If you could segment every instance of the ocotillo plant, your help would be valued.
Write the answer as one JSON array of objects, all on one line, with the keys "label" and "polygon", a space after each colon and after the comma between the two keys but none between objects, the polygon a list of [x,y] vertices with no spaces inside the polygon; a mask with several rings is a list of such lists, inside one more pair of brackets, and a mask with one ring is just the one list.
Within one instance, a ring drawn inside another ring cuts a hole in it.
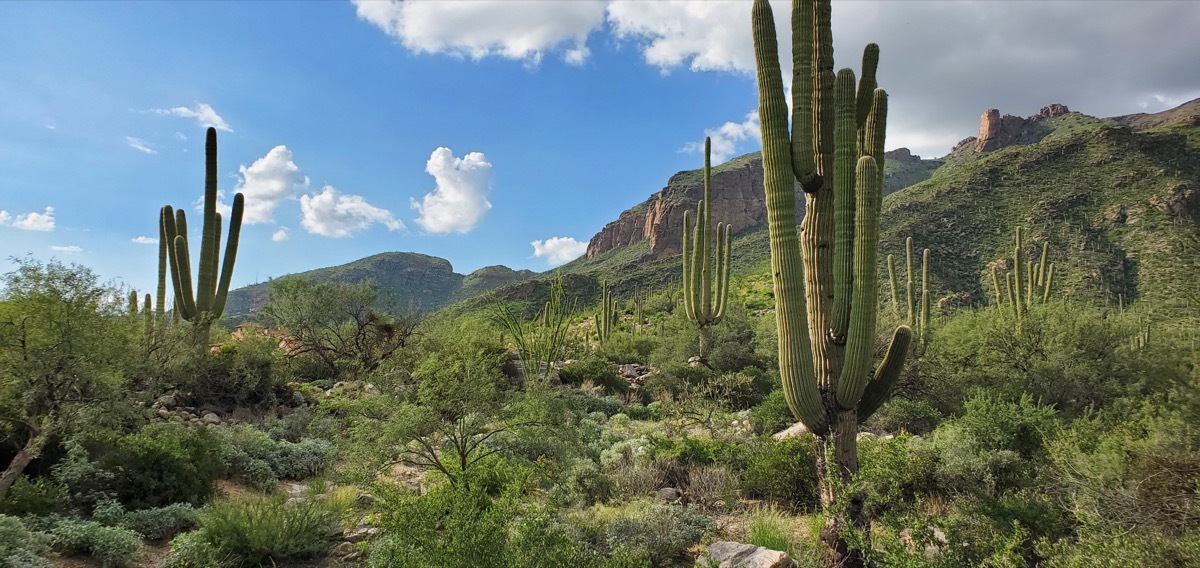
[{"label": "ocotillo plant", "polygon": [[901,313],[894,257],[889,254],[887,260],[891,297],[895,316],[912,328],[919,337],[922,346],[926,345],[930,308],[929,273],[931,258],[931,253],[929,249],[923,249],[922,256],[921,299],[918,305],[916,301],[913,254],[913,239],[909,236],[906,240],[906,264],[907,268],[906,295],[907,313]]},{"label": "ocotillo plant", "polygon": [[193,325],[193,342],[196,349],[205,353],[209,343],[212,323],[221,317],[226,302],[233,271],[244,208],[244,196],[238,192],[234,197],[227,241],[223,260],[219,255],[221,232],[221,215],[216,211],[217,197],[217,155],[216,130],[210,127],[207,131],[206,148],[205,188],[197,285],[193,289],[186,218],[183,209],[175,210],[169,205],[163,207],[160,214],[161,232],[166,241],[171,275],[174,286],[175,304],[174,311]]},{"label": "ocotillo plant", "polygon": [[694,233],[688,210],[684,212],[683,227],[683,296],[687,317],[700,330],[699,357],[704,360],[704,327],[719,323],[724,315],[728,300],[731,248],[730,244],[731,227],[723,223],[717,223],[715,259],[712,253],[711,218],[711,141],[706,137],[704,149],[703,197],[698,205]]},{"label": "ocotillo plant", "polygon": [[[791,129],[781,76],[774,19],[769,0],[755,0],[752,10],[766,198],[779,344],[779,363],[785,398],[793,414],[817,436],[818,475],[822,500],[829,517],[822,532],[830,565],[861,566],[864,560],[842,537],[844,514],[861,529],[866,527],[861,494],[839,494],[858,470],[857,426],[887,400],[899,376],[913,334],[908,326],[897,327],[883,361],[871,372],[876,327],[877,251],[882,190],[882,167],[887,97],[875,84],[879,50],[874,43],[866,47],[861,80],[856,89],[854,72],[847,68],[833,74],[830,0],[795,0],[791,22],[793,68]],[[798,181],[806,196],[802,233],[797,236],[794,186]]]},{"label": "ocotillo plant", "polygon": [[546,386],[554,370],[554,363],[561,360],[566,352],[571,327],[570,323],[575,311],[575,302],[567,303],[561,275],[557,275],[550,283],[550,297],[542,313],[530,321],[526,321],[523,315],[509,304],[493,299],[492,320],[501,326],[501,344],[507,335],[511,336],[516,344],[527,386]]},{"label": "ocotillo plant", "polygon": [[608,340],[611,335],[613,325],[617,317],[616,310],[616,302],[607,281],[602,281],[602,299],[599,313],[595,315],[595,323],[597,330],[598,341],[601,343]]},{"label": "ocotillo plant", "polygon": [[993,268],[992,279],[995,290],[995,298],[997,305],[1011,305],[1018,322],[1022,317],[1024,312],[1033,305],[1046,303],[1049,299],[1054,273],[1054,264],[1048,261],[1048,243],[1043,243],[1040,259],[1036,262],[1028,259],[1024,250],[1023,231],[1021,227],[1017,227],[1015,233],[1015,246],[1013,260],[1013,270],[1004,276],[1004,289],[1005,293],[1001,293],[1001,277],[998,268]]}]

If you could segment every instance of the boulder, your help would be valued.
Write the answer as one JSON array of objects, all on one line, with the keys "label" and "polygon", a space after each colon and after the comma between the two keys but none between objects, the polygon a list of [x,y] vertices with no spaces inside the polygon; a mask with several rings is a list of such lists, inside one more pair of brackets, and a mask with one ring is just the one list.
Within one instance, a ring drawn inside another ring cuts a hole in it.
[{"label": "boulder", "polygon": [[772,438],[777,441],[781,441],[790,438],[797,438],[810,433],[810,429],[801,422],[797,422],[785,430],[776,433],[772,435]]},{"label": "boulder", "polygon": [[212,425],[217,425],[222,423],[222,419],[216,414],[212,412],[208,412],[203,415],[200,420],[203,424]]},{"label": "boulder", "polygon": [[786,553],[765,548],[754,545],[727,541],[718,541],[709,546],[706,554],[697,562],[696,566],[711,566],[712,562],[716,562],[719,568],[793,568],[797,565]]},{"label": "boulder", "polygon": [[657,490],[656,494],[657,498],[667,503],[674,503],[680,501],[682,494],[678,489],[671,487],[666,487]]},{"label": "boulder", "polygon": [[373,537],[379,533],[379,529],[374,527],[359,527],[345,531],[343,537],[343,541],[350,543],[358,543]]}]

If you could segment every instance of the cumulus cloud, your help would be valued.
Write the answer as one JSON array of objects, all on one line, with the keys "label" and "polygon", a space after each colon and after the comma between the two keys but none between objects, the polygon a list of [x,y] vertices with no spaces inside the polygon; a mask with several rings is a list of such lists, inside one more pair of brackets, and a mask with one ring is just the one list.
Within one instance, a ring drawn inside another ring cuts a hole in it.
[{"label": "cumulus cloud", "polygon": [[158,244],[159,239],[145,236],[138,236],[130,240],[134,243],[147,245],[154,244]]},{"label": "cumulus cloud", "polygon": [[147,154],[155,154],[158,152],[150,147],[147,142],[139,138],[127,136],[126,135],[125,140],[128,146],[132,148]]},{"label": "cumulus cloud", "polygon": [[549,266],[557,266],[575,259],[584,254],[587,248],[587,243],[578,241],[570,237],[552,237],[545,240],[536,240],[531,242],[534,252],[533,257],[545,258]]},{"label": "cumulus cloud", "polygon": [[281,227],[272,234],[271,240],[274,242],[280,242],[288,240],[290,236],[289,229],[286,227]]},{"label": "cumulus cloud", "polygon": [[164,109],[154,109],[150,112],[161,115],[165,115],[196,119],[203,127],[211,127],[228,132],[234,132],[231,127],[208,103],[197,103],[192,108],[184,107],[176,107]]},{"label": "cumulus cloud", "polygon": [[416,221],[423,229],[431,233],[467,233],[475,227],[491,207],[491,203],[487,200],[492,166],[481,152],[472,152],[461,158],[455,158],[450,148],[440,147],[431,153],[425,171],[435,178],[436,190],[426,194],[420,202],[412,199],[411,207],[420,213]]},{"label": "cumulus cloud", "polygon": [[489,56],[525,61],[536,66],[547,51],[561,51],[564,60],[573,65],[581,64],[588,55],[586,44],[588,34],[604,22],[605,2],[600,0],[574,0],[567,2],[550,2],[535,0],[442,0],[435,2],[408,2],[393,0],[353,0],[359,18],[373,24],[401,42],[406,49],[418,53],[442,53],[479,60]]},{"label": "cumulus cloud", "polygon": [[71,254],[81,253],[83,249],[81,247],[73,245],[65,246],[51,245],[49,248],[53,251],[57,252],[61,252]]},{"label": "cumulus cloud", "polygon": [[325,185],[321,193],[301,196],[300,201],[302,217],[301,224],[308,232],[328,237],[339,238],[348,236],[358,231],[364,230],[376,224],[382,224],[392,231],[405,229],[404,224],[394,218],[391,212],[371,205],[361,196],[343,194],[332,186]]},{"label": "cumulus cloud", "polygon": [[303,174],[294,162],[292,152],[284,144],[273,147],[264,157],[258,159],[249,166],[239,166],[239,181],[233,192],[242,192],[245,199],[244,224],[272,223],[274,210],[283,200],[294,199],[297,194],[306,191],[309,186],[309,178]]},{"label": "cumulus cloud", "polygon": [[[711,140],[711,159],[714,165],[725,161],[739,153],[738,149],[742,142],[749,140],[756,149],[760,144],[761,134],[758,110],[747,113],[744,122],[727,122],[717,128],[705,129],[705,135]],[[681,151],[702,154],[704,149],[703,141],[687,143]]]},{"label": "cumulus cloud", "polygon": [[42,213],[34,212],[16,215],[15,220],[10,213],[0,209],[0,224],[6,225],[10,225],[16,228],[25,230],[47,232],[53,231],[55,227],[54,208],[48,205]]},{"label": "cumulus cloud", "polygon": [[[689,0],[659,0],[652,2],[616,1],[609,4],[606,18],[618,39],[629,40],[639,45],[645,61],[665,71],[684,64],[694,71],[745,71],[754,69],[753,46],[750,30],[751,2],[711,0],[700,2]],[[775,6],[777,25],[779,25],[779,7]]]}]

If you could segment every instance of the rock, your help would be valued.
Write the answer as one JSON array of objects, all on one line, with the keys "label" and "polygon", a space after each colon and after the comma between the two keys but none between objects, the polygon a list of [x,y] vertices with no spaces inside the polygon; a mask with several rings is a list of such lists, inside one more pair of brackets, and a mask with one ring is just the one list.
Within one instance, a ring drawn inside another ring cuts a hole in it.
[{"label": "rock", "polygon": [[307,499],[304,497],[291,497],[286,501],[286,505],[292,505],[299,504],[307,502]]},{"label": "rock", "polygon": [[667,503],[673,503],[677,502],[681,499],[682,495],[678,489],[671,487],[666,487],[657,490],[656,494],[657,498]]},{"label": "rock", "polygon": [[860,441],[867,438],[874,438],[875,434],[868,432],[859,432],[856,437],[856,441]]},{"label": "rock", "polygon": [[697,566],[711,566],[713,561],[718,563],[719,568],[793,568],[796,564],[786,553],[768,549],[750,544],[746,544],[727,541],[718,541],[709,546],[706,554],[697,561]]},{"label": "rock", "polygon": [[703,364],[703,359],[698,356],[692,356],[687,361],[688,365],[692,367],[696,367]]},{"label": "rock", "polygon": [[171,416],[170,411],[165,408],[159,408],[156,413],[159,418],[166,420],[170,420]]},{"label": "rock", "polygon": [[772,435],[773,440],[779,441],[790,438],[796,438],[811,432],[802,422],[797,422],[788,428]]},{"label": "rock", "polygon": [[154,405],[170,410],[175,408],[178,405],[176,397],[172,394],[168,394],[160,397],[155,401]]},{"label": "rock", "polygon": [[307,492],[310,488],[306,485],[297,483],[288,483],[285,487],[285,492],[293,496],[297,496],[302,495]]},{"label": "rock", "polygon": [[343,557],[347,555],[357,553],[357,548],[355,544],[350,542],[342,542],[335,546],[331,554],[334,556]]},{"label": "rock", "polygon": [[1196,219],[1200,219],[1200,193],[1185,183],[1179,183],[1169,188],[1165,197],[1161,197],[1157,195],[1151,196],[1150,203],[1161,211],[1170,215]]},{"label": "rock", "polygon": [[922,159],[919,155],[915,155],[911,153],[910,148],[902,147],[884,153],[885,160],[890,160],[905,163],[920,163]]},{"label": "rock", "polygon": [[222,423],[222,419],[216,414],[212,412],[209,412],[204,414],[202,418],[200,419],[202,423],[212,425],[217,425]]},{"label": "rock", "polygon": [[370,493],[364,492],[360,492],[356,498],[355,502],[357,506],[362,507],[368,507],[374,503],[375,499]]},{"label": "rock", "polygon": [[1054,103],[1042,108],[1039,112],[1039,116],[1047,118],[1052,118],[1065,115],[1070,112],[1067,106],[1058,103]]},{"label": "rock", "polygon": [[362,557],[363,553],[357,551],[350,554],[345,555],[340,559],[344,562],[352,562]]},{"label": "rock", "polygon": [[361,527],[344,531],[343,540],[348,543],[358,543],[373,537],[379,533],[379,529],[374,527]]},{"label": "rock", "polygon": [[618,366],[618,373],[622,378],[629,379],[634,379],[639,378],[649,373],[649,369],[643,365],[637,364],[626,364]]}]

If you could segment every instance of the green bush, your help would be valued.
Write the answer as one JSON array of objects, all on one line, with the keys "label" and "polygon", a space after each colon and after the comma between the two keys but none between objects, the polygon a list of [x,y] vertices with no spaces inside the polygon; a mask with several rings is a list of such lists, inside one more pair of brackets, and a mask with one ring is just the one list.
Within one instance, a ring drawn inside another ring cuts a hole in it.
[{"label": "green bush", "polygon": [[202,504],[214,493],[217,481],[225,476],[226,470],[221,460],[219,442],[205,429],[191,429],[179,424],[169,423],[153,423],[145,426],[135,434],[118,439],[107,447],[101,447],[98,468],[107,474],[108,482],[100,485],[110,491],[104,491],[131,509],[153,508],[178,503]]},{"label": "green bush", "polygon": [[[311,438],[304,438],[295,443],[284,440],[274,440],[266,433],[245,424],[214,429],[214,435],[220,439],[222,444],[222,458],[232,474],[242,479],[249,485],[265,490],[272,486],[280,479],[302,480],[321,475],[331,466],[335,456],[336,449],[330,441]],[[270,476],[264,466],[269,469]]]},{"label": "green bush", "polygon": [[610,550],[645,555],[651,560],[652,565],[661,566],[673,561],[685,554],[687,550],[716,528],[715,522],[692,507],[645,503],[640,507],[634,509],[627,515],[615,519],[606,527],[606,540]]},{"label": "green bush", "polygon": [[67,555],[87,555],[99,562],[102,568],[122,568],[130,565],[139,556],[141,547],[141,537],[135,532],[125,528],[105,526],[99,522],[64,519],[56,524],[50,532],[55,546],[62,549]]},{"label": "green bush", "polygon": [[564,366],[559,372],[559,376],[564,385],[579,386],[586,382],[603,387],[606,394],[614,394],[626,392],[628,388],[626,381],[620,378],[614,365],[606,360],[595,358],[590,358]]},{"label": "green bush", "polygon": [[277,399],[273,367],[276,344],[274,340],[264,337],[226,343],[216,354],[196,354],[185,359],[168,372],[179,389],[190,392],[198,405],[211,405],[229,409],[247,406],[263,406],[276,403]]},{"label": "green bush", "polygon": [[644,335],[636,335],[620,332],[614,332],[609,339],[600,344],[595,354],[600,358],[614,364],[643,363],[647,361],[655,346],[655,342]]},{"label": "green bush", "polygon": [[259,566],[265,563],[314,557],[327,551],[331,544],[331,534],[341,533],[337,528],[342,511],[327,503],[314,499],[289,502],[284,495],[243,497],[236,501],[222,500],[213,503],[200,512],[200,537],[219,552],[237,558],[236,564],[244,567]]},{"label": "green bush", "polygon": [[373,543],[369,564],[370,568],[466,568],[476,566],[484,559],[492,566],[506,566],[508,523],[516,516],[510,502],[502,500],[495,501],[478,489],[468,492],[442,486],[423,496],[406,495],[392,491],[376,491],[377,497],[383,500],[377,523],[385,530],[384,536]]},{"label": "green bush", "polygon": [[984,396],[976,396],[967,401],[965,415],[941,424],[930,438],[939,455],[938,476],[945,491],[996,496],[1005,491],[1029,485],[1046,460],[1046,439],[1055,426],[1054,409],[1037,405],[1027,395],[1014,403],[1000,401]]},{"label": "green bush", "polygon": [[177,535],[170,543],[170,553],[161,568],[235,568],[238,564],[238,559],[232,555],[221,551],[208,541],[200,530]]},{"label": "green bush", "polygon": [[98,504],[92,515],[92,519],[107,526],[115,526],[132,530],[147,540],[156,541],[172,537],[197,526],[199,518],[197,510],[189,504],[183,503],[148,509],[126,511],[117,501],[105,501]]},{"label": "green bush", "polygon": [[49,479],[41,478],[31,482],[27,476],[19,476],[0,502],[0,514],[15,516],[24,516],[28,515],[43,516],[59,511],[65,507],[68,501],[68,491],[66,487]]},{"label": "green bush", "polygon": [[873,415],[869,418],[865,427],[870,430],[893,433],[906,432],[913,434],[923,435],[933,431],[944,418],[935,405],[926,400],[912,400],[905,398],[895,397],[885,404]]},{"label": "green bush", "polygon": [[1140,567],[1175,567],[1194,568],[1200,565],[1200,532],[1194,532],[1179,536],[1170,536],[1159,533],[1142,531],[1122,532],[1115,533],[1088,533],[1077,539],[1066,539],[1053,542],[1044,541],[1037,546],[1037,553],[1047,560],[1039,565],[1049,568]]},{"label": "green bush", "polygon": [[0,568],[50,568],[54,566],[42,556],[47,552],[50,539],[47,535],[29,530],[20,520],[15,517],[0,514]]},{"label": "green bush", "polygon": [[775,433],[792,425],[796,420],[788,406],[782,389],[778,389],[771,392],[757,405],[750,409],[751,422],[757,434],[764,435]]},{"label": "green bush", "polygon": [[890,439],[868,437],[858,442],[860,468],[856,481],[870,498],[866,500],[867,513],[871,518],[887,514],[904,514],[914,507],[922,496],[938,493],[937,464],[938,455],[935,448],[924,440],[905,435]]},{"label": "green bush", "polygon": [[786,552],[795,559],[797,546],[794,537],[794,529],[790,524],[788,518],[775,506],[761,507],[754,510],[750,517],[745,542],[773,550]]},{"label": "green bush", "polygon": [[741,475],[743,493],[749,497],[769,500],[796,510],[816,510],[819,506],[815,465],[814,443],[812,436],[802,436],[777,442],[769,438],[762,438],[751,448],[745,468]]}]

